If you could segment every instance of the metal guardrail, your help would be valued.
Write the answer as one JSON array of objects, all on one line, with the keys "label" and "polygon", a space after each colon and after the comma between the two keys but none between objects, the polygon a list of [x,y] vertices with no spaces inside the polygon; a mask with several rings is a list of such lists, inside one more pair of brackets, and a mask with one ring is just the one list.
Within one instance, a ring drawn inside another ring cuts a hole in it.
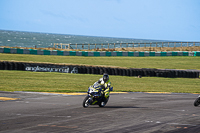
[{"label": "metal guardrail", "polygon": [[147,47],[151,47],[149,48],[153,47],[157,48],[158,47],[185,47],[200,46],[200,42],[152,42],[150,43],[101,43],[97,44],[99,43],[91,44],[70,44],[58,43],[54,43],[54,48],[67,49],[82,49],[80,50],[89,49],[87,50],[94,49],[107,49],[124,48],[134,48]]}]

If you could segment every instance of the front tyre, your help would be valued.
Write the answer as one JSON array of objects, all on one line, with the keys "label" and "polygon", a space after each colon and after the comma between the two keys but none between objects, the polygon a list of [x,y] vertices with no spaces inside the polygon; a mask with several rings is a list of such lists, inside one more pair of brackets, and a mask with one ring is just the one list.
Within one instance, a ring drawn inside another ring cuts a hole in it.
[{"label": "front tyre", "polygon": [[200,98],[198,98],[194,101],[194,105],[195,107],[199,105],[200,104],[199,101],[200,103]]},{"label": "front tyre", "polygon": [[87,95],[83,101],[83,107],[86,108],[91,104],[89,103],[90,97]]}]

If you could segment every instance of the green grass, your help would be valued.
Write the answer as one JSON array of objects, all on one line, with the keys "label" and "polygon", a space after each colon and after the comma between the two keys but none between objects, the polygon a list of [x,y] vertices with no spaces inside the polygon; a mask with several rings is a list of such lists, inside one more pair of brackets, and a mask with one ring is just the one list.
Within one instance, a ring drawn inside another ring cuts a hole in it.
[{"label": "green grass", "polygon": [[41,55],[37,55],[13,54],[0,54],[0,61],[12,61],[10,60],[19,61],[27,61],[39,62],[60,63],[80,64],[85,65],[96,65],[115,66],[119,67],[136,68],[151,68],[170,69],[195,69],[200,70],[200,57],[177,56],[175,57],[169,56],[171,57],[92,57],[64,56]]},{"label": "green grass", "polygon": [[[46,92],[86,92],[89,86],[99,79],[101,75],[76,74],[48,72],[38,72],[18,71],[14,71],[0,70],[0,91],[23,91]],[[200,79],[177,78],[168,78],[148,77],[138,78],[134,77],[120,76],[110,76],[111,81],[113,88],[114,86],[114,91],[137,92],[166,92],[189,93],[200,93],[200,88],[199,90],[200,83]]]},{"label": "green grass", "polygon": [[[66,56],[59,56],[37,55],[13,54],[0,54],[0,61],[21,61],[30,62],[28,61],[37,62],[62,63],[78,64],[87,65],[99,65],[112,66],[132,68],[150,68],[173,69],[195,69],[200,70],[200,57],[88,57]],[[93,84],[96,81],[102,76],[100,75],[74,74],[59,73],[39,72],[16,71],[12,71],[0,70],[0,91],[26,91],[49,92],[86,92],[89,85]],[[200,93],[199,87],[200,85],[200,79],[178,78],[167,78],[149,77],[135,78],[137,77],[115,76],[110,76],[111,81],[115,91],[142,92],[167,92],[190,93]]]}]

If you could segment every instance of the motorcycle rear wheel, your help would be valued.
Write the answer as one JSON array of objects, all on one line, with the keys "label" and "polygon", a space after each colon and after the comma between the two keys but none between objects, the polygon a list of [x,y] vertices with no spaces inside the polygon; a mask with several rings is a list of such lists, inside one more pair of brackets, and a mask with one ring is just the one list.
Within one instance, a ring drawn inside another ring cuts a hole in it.
[{"label": "motorcycle rear wheel", "polygon": [[200,98],[198,98],[194,101],[194,105],[195,107],[199,105],[200,103],[199,104]]},{"label": "motorcycle rear wheel", "polygon": [[[102,101],[99,103],[99,107],[105,107],[105,106],[107,103],[109,99],[109,96],[107,99]],[[101,103],[105,102],[104,103],[104,104]]]}]

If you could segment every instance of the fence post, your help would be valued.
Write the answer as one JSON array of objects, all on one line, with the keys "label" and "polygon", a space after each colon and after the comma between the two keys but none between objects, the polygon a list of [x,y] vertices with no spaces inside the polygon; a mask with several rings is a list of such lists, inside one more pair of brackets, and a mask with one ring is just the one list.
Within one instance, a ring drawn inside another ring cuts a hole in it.
[{"label": "fence post", "polygon": [[95,44],[95,50],[96,48],[96,42]]},{"label": "fence post", "polygon": [[187,43],[187,48],[188,46],[188,41]]},{"label": "fence post", "polygon": [[101,49],[103,49],[103,44],[101,44]]},{"label": "fence post", "polygon": [[181,43],[181,49],[182,47],[182,41]]},{"label": "fence post", "polygon": [[133,49],[134,47],[134,42],[133,44]]},{"label": "fence post", "polygon": [[115,42],[114,44],[114,50],[115,48]]},{"label": "fence post", "polygon": [[70,49],[70,43],[68,46],[68,49]]},{"label": "fence post", "polygon": [[195,46],[195,42],[194,41],[193,46]]},{"label": "fence post", "polygon": [[169,46],[169,41],[168,43],[168,48]]},{"label": "fence post", "polygon": [[145,49],[146,47],[146,42],[145,44]]},{"label": "fence post", "polygon": [[82,44],[82,51],[84,48],[84,44]]},{"label": "fence post", "polygon": [[120,44],[120,49],[121,47],[121,42]]},{"label": "fence post", "polygon": [[156,49],[157,47],[157,41],[156,43]]},{"label": "fence post", "polygon": [[109,48],[109,42],[108,44],[108,50]]},{"label": "fence post", "polygon": [[90,50],[90,44],[88,44],[88,50]]},{"label": "fence post", "polygon": [[162,43],[162,49],[163,47],[163,41]]},{"label": "fence post", "polygon": [[176,47],[176,42],[174,42],[174,47]]}]

